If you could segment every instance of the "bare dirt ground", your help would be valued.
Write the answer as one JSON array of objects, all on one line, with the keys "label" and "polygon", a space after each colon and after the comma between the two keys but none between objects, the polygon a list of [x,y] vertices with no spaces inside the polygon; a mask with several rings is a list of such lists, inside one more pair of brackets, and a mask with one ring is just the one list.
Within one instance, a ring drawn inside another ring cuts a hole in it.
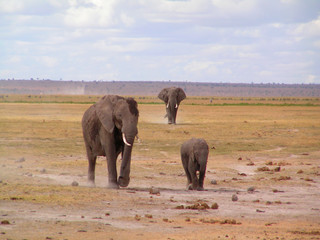
[{"label": "bare dirt ground", "polygon": [[[187,106],[182,109],[176,126],[168,126],[158,113],[160,106],[140,106],[139,132],[141,143],[136,142],[132,158],[131,181],[128,188],[116,190],[107,189],[107,179],[106,162],[102,157],[98,159],[95,188],[89,187],[86,178],[87,165],[82,141],[79,120],[83,111],[88,106],[77,106],[73,111],[67,106],[59,107],[59,115],[55,111],[54,106],[46,106],[46,114],[40,114],[36,106],[32,106],[23,117],[19,115],[21,104],[11,105],[3,104],[0,110],[7,115],[2,115],[0,166],[0,239],[211,239],[320,239],[320,151],[311,139],[319,139],[318,112],[320,108],[312,108],[312,114],[300,108],[289,108],[255,109],[256,116],[251,117],[249,113],[239,120],[239,112],[248,111],[247,107],[239,111],[229,107],[216,108],[211,112],[224,114],[223,120],[219,117],[205,120],[198,118],[199,124],[206,129],[205,121],[218,125],[214,132],[205,131],[200,133],[197,127]],[[205,183],[206,191],[185,191],[186,180],[179,157],[179,147],[183,140],[197,135],[204,135],[210,146],[214,145],[217,150],[210,150]],[[267,123],[263,115],[266,110],[273,111],[281,125],[265,136],[256,136],[275,124],[273,120]],[[219,130],[220,121],[230,122],[228,116],[240,125],[234,129]],[[237,149],[238,143],[227,140],[229,134],[240,138],[239,142],[249,143],[249,148]],[[18,133],[14,123],[19,121],[36,121]],[[283,120],[286,111],[299,115],[301,120]],[[247,127],[253,120],[258,118],[259,129]],[[306,124],[301,122],[303,118],[310,119],[311,114],[314,122]],[[44,149],[31,144],[38,141],[48,147]],[[263,144],[269,146],[259,148],[259,142],[263,138],[267,139]],[[72,141],[76,147],[66,146],[65,141]],[[303,145],[299,150],[293,151],[294,144]],[[294,143],[295,137],[302,139],[305,143]],[[44,128],[39,127],[40,123],[49,125]],[[26,109],[30,105],[23,105],[21,109]],[[173,141],[165,136],[171,134]],[[216,203],[217,209],[210,208]],[[206,112],[198,106],[198,111]],[[234,149],[226,153],[224,149]],[[250,151],[250,147],[259,149]]]}]

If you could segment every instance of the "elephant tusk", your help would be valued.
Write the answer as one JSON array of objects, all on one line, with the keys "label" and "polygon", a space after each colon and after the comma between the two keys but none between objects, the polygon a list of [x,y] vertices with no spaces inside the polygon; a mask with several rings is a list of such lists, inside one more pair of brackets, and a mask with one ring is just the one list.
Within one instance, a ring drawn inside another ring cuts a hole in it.
[{"label": "elephant tusk", "polygon": [[122,133],[123,141],[127,146],[132,146],[132,145],[128,143],[125,137],[125,135],[126,134]]},{"label": "elephant tusk", "polygon": [[176,103],[175,108],[178,108],[178,105]]},{"label": "elephant tusk", "polygon": [[166,108],[169,108],[169,102],[166,106]]}]

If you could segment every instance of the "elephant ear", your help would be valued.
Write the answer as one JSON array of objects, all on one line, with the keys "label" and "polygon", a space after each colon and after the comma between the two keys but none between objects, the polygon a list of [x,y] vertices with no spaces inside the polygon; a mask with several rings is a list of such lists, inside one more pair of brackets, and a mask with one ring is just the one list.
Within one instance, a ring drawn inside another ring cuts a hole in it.
[{"label": "elephant ear", "polygon": [[169,88],[164,88],[164,90],[163,88],[159,94],[158,93],[158,98],[162,100],[166,103],[168,102],[168,96]]},{"label": "elephant ear", "polygon": [[184,91],[182,90],[184,89],[178,88],[177,89],[177,94],[178,92],[177,97],[178,104],[180,104],[180,102],[186,98],[186,95]]},{"label": "elephant ear", "polygon": [[100,121],[105,129],[110,133],[112,133],[114,129],[115,126],[113,120],[113,108],[112,99],[111,99],[107,96],[105,96],[101,98],[99,102],[97,102],[95,106],[96,112]]}]

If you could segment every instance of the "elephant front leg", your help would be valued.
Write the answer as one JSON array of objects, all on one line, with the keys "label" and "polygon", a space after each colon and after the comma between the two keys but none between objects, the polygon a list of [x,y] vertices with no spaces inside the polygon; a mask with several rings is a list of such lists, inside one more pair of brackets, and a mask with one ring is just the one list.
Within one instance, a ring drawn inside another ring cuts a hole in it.
[{"label": "elephant front leg", "polygon": [[117,180],[117,171],[116,164],[117,156],[114,144],[113,145],[113,141],[112,141],[107,144],[108,147],[105,148],[106,157],[107,161],[108,173],[108,188],[116,189],[120,187],[119,186]]},{"label": "elephant front leg", "polygon": [[88,181],[91,186],[95,186],[95,172],[96,158],[98,157],[94,156],[90,156],[89,158],[88,156]]},{"label": "elephant front leg", "polygon": [[116,161],[116,157],[112,156],[109,156],[108,158],[107,156],[108,173],[108,188],[116,189],[119,188],[117,180],[117,176]]}]

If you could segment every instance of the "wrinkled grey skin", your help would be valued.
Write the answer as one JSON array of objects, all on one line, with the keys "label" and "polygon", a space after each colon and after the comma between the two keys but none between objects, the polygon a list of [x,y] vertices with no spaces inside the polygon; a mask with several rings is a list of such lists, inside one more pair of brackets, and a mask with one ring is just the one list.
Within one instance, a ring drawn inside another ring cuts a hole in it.
[{"label": "wrinkled grey skin", "polygon": [[186,98],[186,94],[185,93],[181,88],[172,87],[170,88],[165,88],[158,94],[158,98],[164,101],[166,105],[166,111],[167,113],[165,117],[168,117],[168,124],[176,124],[176,118],[178,109],[181,102],[183,100]]},{"label": "wrinkled grey skin", "polygon": [[[209,147],[204,139],[197,138],[193,138],[183,143],[180,150],[182,163],[187,176],[187,190],[196,190],[201,191],[205,189],[203,187],[205,175],[209,151]],[[199,179],[197,176],[197,172],[199,172]]]},{"label": "wrinkled grey skin", "polygon": [[[85,143],[89,165],[88,170],[88,181],[94,185],[95,181],[95,168],[97,156],[106,156],[108,168],[109,188],[116,188],[128,186],[130,179],[129,174],[130,176],[131,153],[135,137],[138,133],[137,126],[139,114],[136,101],[132,98],[125,98],[114,95],[106,95],[100,99],[97,103],[89,107],[84,114],[82,120],[83,135]],[[122,160],[119,179],[117,181],[117,175],[116,162],[117,158],[120,153],[122,154]]]}]

